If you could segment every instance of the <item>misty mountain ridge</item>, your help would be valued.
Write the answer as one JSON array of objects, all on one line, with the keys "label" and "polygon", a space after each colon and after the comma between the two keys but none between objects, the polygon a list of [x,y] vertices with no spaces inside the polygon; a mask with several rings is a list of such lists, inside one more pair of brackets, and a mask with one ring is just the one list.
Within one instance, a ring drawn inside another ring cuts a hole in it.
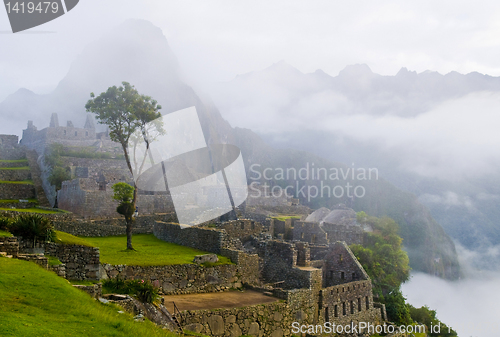
[{"label": "misty mountain ridge", "polygon": [[[129,20],[86,47],[82,53],[73,63],[68,73],[52,93],[45,95],[34,95],[22,89],[0,104],[0,114],[5,117],[3,134],[26,128],[27,119],[34,120],[34,124],[40,129],[47,126],[51,113],[58,112],[61,125],[66,120],[72,120],[75,126],[82,126],[86,113],[84,107],[92,92],[98,94],[112,85],[119,85],[124,80],[136,86],[140,93],[150,95],[162,105],[164,114],[195,105],[208,143],[229,143],[240,146],[248,173],[250,165],[257,163],[264,167],[294,167],[298,169],[312,163],[319,167],[334,167],[347,169],[346,165],[304,151],[277,149],[265,143],[258,135],[246,128],[232,128],[212,102],[200,99],[193,89],[184,83],[176,59],[160,29],[144,20]],[[456,279],[460,273],[454,244],[415,196],[397,189],[384,179],[368,182],[366,197],[350,203],[353,208],[377,216],[387,215],[393,217],[400,225],[412,266],[416,270],[447,278]],[[276,74],[288,73],[285,83],[300,89],[304,75],[283,63],[275,67]],[[313,207],[330,207],[341,202],[350,202],[346,199],[328,198],[317,198],[308,204]],[[320,85],[311,76],[310,92]],[[276,98],[289,97],[286,92],[274,92]],[[324,81],[328,84],[329,78],[317,73]],[[316,184],[313,180],[304,184]],[[300,200],[307,205],[308,200]]]},{"label": "misty mountain ridge", "polygon": [[[394,76],[383,76],[372,72],[367,65],[360,64],[347,66],[336,76],[331,76],[320,70],[305,74],[282,61],[263,70],[249,73],[213,87],[211,93],[222,114],[233,125],[244,125],[259,133],[267,142],[276,147],[303,150],[334,161],[353,163],[360,167],[377,167],[381,175],[400,188],[416,194],[450,235],[468,249],[486,252],[493,246],[500,245],[500,230],[498,204],[500,197],[500,179],[496,176],[500,166],[500,157],[494,144],[500,144],[497,107],[500,103],[500,78],[473,72],[465,75],[454,71],[444,75],[433,71],[416,72],[403,68]],[[477,261],[486,269],[492,260],[499,265],[500,255],[493,257],[489,253],[489,261]]]}]

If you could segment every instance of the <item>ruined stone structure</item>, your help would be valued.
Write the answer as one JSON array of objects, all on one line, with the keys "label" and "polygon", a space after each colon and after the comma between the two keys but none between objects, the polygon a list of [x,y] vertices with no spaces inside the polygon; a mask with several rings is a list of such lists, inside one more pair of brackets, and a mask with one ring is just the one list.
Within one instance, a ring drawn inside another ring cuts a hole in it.
[{"label": "ruined stone structure", "polygon": [[307,217],[304,221],[296,221],[293,230],[293,240],[308,242],[312,244],[326,244],[338,241],[344,241],[348,244],[362,244],[364,231],[362,227],[356,223],[356,213],[351,209],[341,204],[331,211],[325,208],[318,209]]},{"label": "ruined stone structure", "polygon": [[95,126],[92,117],[88,115],[84,128],[78,128],[74,127],[72,122],[68,121],[66,126],[60,126],[57,113],[52,113],[49,126],[39,131],[32,121],[28,121],[27,129],[23,130],[23,134],[21,144],[31,148],[36,149],[39,154],[43,153],[45,146],[52,143],[57,142],[74,145],[75,146],[90,146],[97,140]]},{"label": "ruined stone structure", "polygon": [[[253,260],[253,264],[248,268],[260,279],[249,283],[246,276],[242,278],[248,286],[272,292],[273,296],[283,299],[286,303],[274,303],[248,307],[218,310],[193,310],[183,313],[184,317],[182,324],[186,329],[214,336],[235,336],[243,334],[255,336],[291,336],[291,322],[298,321],[307,324],[321,324],[325,322],[334,322],[338,324],[365,322],[379,323],[385,320],[385,307],[373,303],[372,286],[370,279],[345,242],[336,242],[319,246],[300,241],[290,242],[269,239],[270,234],[256,233],[249,237],[245,231],[251,229],[251,222],[239,221],[244,233],[237,238],[231,238],[230,232],[236,229],[237,221],[227,225],[228,233],[224,229],[192,227],[181,230],[180,225],[157,222],[154,229],[155,236],[163,240],[218,253],[230,257],[234,262],[238,259],[234,254],[241,254],[240,260]],[[240,237],[244,242],[244,251],[232,248]]]}]

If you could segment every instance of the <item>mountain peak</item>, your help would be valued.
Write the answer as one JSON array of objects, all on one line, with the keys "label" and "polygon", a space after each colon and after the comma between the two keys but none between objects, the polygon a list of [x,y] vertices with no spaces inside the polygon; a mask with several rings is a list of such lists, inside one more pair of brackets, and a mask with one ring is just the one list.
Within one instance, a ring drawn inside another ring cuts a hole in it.
[{"label": "mountain peak", "polygon": [[353,65],[349,65],[339,72],[339,76],[343,77],[344,76],[362,76],[367,77],[365,76],[370,76],[370,77],[375,75],[367,64],[355,64]]}]

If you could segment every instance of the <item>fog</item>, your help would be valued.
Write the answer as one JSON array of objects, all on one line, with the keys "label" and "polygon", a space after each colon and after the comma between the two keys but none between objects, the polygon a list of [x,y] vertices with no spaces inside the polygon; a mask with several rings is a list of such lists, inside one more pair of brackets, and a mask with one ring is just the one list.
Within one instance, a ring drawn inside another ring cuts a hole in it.
[{"label": "fog", "polygon": [[333,76],[349,64],[366,63],[377,73],[393,75],[402,67],[418,71],[432,70],[447,73],[454,70],[463,73],[474,71],[500,76],[500,67],[497,61],[500,28],[497,23],[500,4],[496,1],[460,2],[448,0],[439,2],[428,0],[412,3],[393,0],[344,2],[321,1],[309,2],[300,0],[236,2],[227,0],[195,1],[181,1],[85,0],[66,15],[24,33],[9,34],[10,28],[5,11],[0,11],[0,101],[22,86],[41,94],[54,88],[67,71],[72,61],[87,43],[96,39],[101,34],[129,18],[147,19],[162,29],[179,59],[187,76],[194,82],[209,85],[216,81],[228,81],[236,75],[263,68],[282,59],[306,73],[321,69]]}]

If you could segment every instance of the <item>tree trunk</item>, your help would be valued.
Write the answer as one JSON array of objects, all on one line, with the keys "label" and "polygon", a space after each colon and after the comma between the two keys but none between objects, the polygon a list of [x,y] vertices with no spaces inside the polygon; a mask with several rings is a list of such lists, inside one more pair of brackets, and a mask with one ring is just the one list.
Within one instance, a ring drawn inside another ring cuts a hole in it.
[{"label": "tree trunk", "polygon": [[[132,230],[134,219],[133,217],[130,217],[126,218],[126,225],[127,245],[127,249],[130,250],[134,250],[133,246],[132,245]],[[137,186],[135,182],[134,184],[134,188],[132,204],[132,208],[135,213],[137,198]]]}]

